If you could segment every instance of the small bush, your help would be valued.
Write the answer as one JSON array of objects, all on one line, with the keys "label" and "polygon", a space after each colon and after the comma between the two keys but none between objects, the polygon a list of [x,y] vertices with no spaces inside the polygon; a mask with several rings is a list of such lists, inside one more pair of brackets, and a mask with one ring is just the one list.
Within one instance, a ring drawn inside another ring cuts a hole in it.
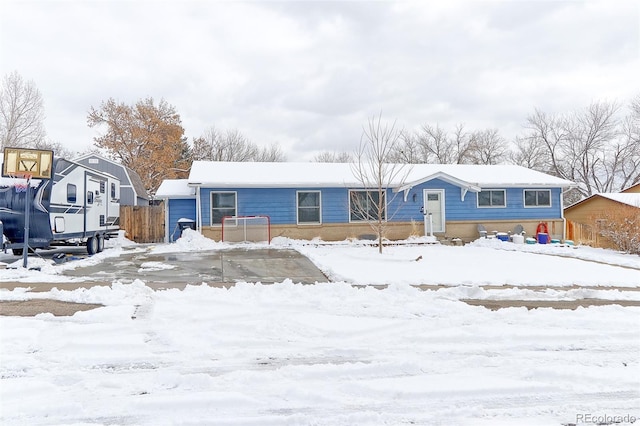
[{"label": "small bush", "polygon": [[608,239],[616,249],[629,253],[640,254],[640,207],[626,206],[622,206],[606,212],[596,222],[600,235]]}]

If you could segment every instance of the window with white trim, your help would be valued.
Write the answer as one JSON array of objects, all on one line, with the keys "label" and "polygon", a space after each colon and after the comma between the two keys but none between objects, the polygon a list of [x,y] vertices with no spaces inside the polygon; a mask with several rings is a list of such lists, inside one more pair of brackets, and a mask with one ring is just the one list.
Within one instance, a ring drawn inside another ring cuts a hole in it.
[{"label": "window with white trim", "polygon": [[477,196],[478,207],[506,207],[506,190],[483,190],[478,193]]},{"label": "window with white trim", "polygon": [[321,191],[297,191],[297,222],[300,224],[321,224]]},{"label": "window with white trim", "polygon": [[524,190],[524,203],[525,207],[551,207],[551,190]]},{"label": "window with white trim", "polygon": [[[378,214],[380,202],[380,197],[381,193],[377,190],[349,190],[350,221],[369,221],[378,220]],[[383,191],[382,196],[382,219],[386,221],[386,207],[385,194]]]},{"label": "window with white trim", "polygon": [[237,216],[237,207],[236,192],[211,192],[211,225],[221,225],[223,216]]}]

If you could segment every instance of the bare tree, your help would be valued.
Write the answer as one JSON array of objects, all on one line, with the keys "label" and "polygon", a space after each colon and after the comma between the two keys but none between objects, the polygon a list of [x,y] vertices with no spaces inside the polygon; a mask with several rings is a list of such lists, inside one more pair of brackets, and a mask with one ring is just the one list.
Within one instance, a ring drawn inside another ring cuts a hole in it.
[{"label": "bare tree", "polygon": [[54,156],[59,158],[72,159],[78,156],[77,152],[70,149],[59,142],[45,141],[41,141],[43,142],[35,144],[34,148],[39,149],[46,150],[50,150],[54,152]]},{"label": "bare tree", "polygon": [[14,71],[4,77],[0,89],[0,149],[6,147],[34,147],[44,142],[45,137],[43,100],[40,92],[32,81],[24,81],[18,72]]},{"label": "bare tree", "polygon": [[323,163],[350,163],[352,160],[352,155],[347,152],[332,152],[326,151],[315,155],[313,161]]},{"label": "bare tree", "polygon": [[256,156],[257,148],[241,133],[236,129],[232,129],[222,133],[214,127],[210,127],[201,137],[194,140],[192,151],[194,160],[221,161],[250,161]]},{"label": "bare tree", "polygon": [[389,163],[392,153],[396,152],[402,134],[396,127],[396,122],[390,125],[382,123],[381,115],[370,119],[364,128],[360,143],[355,155],[355,160],[351,165],[352,171],[356,180],[362,185],[363,191],[351,191],[350,201],[356,220],[366,221],[376,233],[379,253],[382,253],[384,235],[387,222],[391,217],[387,208],[391,203],[391,199],[399,193],[393,193],[390,188],[402,184],[406,178],[409,171],[405,164]]},{"label": "bare tree", "polygon": [[279,162],[286,161],[286,157],[281,148],[277,143],[272,143],[271,145],[264,147],[258,148],[253,161],[264,162]]},{"label": "bare tree", "polygon": [[543,145],[518,136],[516,136],[513,149],[509,152],[508,156],[510,162],[533,170],[544,171],[548,172],[547,153]]},{"label": "bare tree", "polygon": [[413,132],[402,130],[400,133],[400,140],[394,150],[390,153],[389,158],[390,162],[405,164],[415,164],[428,162],[425,158],[425,153],[417,132]]},{"label": "bare tree", "polygon": [[451,134],[437,124],[435,125],[423,124],[420,129],[413,133],[407,132],[403,132],[401,142],[395,150],[392,157],[396,162],[417,164],[418,163],[453,164],[460,164],[471,163],[473,159],[471,156],[471,135],[465,131],[464,125],[460,124],[457,125]]},{"label": "bare tree", "polygon": [[440,164],[462,164],[468,162],[468,154],[471,141],[462,124],[456,125],[452,136],[438,125],[434,127],[429,125],[422,125],[421,141],[425,148],[433,157],[433,161],[428,161]]},{"label": "bare tree", "polygon": [[263,161],[268,162],[285,161],[285,157],[279,146],[275,143],[267,147],[260,148],[252,142],[237,129],[233,129],[221,132],[214,127],[210,127],[201,137],[194,139],[192,150],[193,160],[246,162],[249,161]]},{"label": "bare tree", "polygon": [[465,132],[464,125],[458,124],[455,128],[452,136],[453,140],[451,147],[456,156],[450,160],[449,163],[456,164],[465,164],[469,162],[470,151],[471,147],[471,138],[469,134]]},{"label": "bare tree", "polygon": [[507,157],[508,149],[506,140],[500,136],[497,129],[488,129],[481,131],[476,131],[471,135],[468,147],[468,156],[472,164],[491,165],[502,163]]},{"label": "bare tree", "polygon": [[638,123],[636,124],[640,124],[640,94],[637,94],[630,102],[630,108],[632,115]]},{"label": "bare tree", "polygon": [[620,188],[625,188],[640,182],[640,93],[631,100],[629,106],[630,114],[623,119],[621,137],[622,141],[618,151],[622,152],[619,163],[620,170]]},{"label": "bare tree", "polygon": [[547,171],[557,176],[576,182],[578,195],[564,201],[573,202],[597,192],[613,192],[638,178],[638,167],[640,163],[638,142],[634,135],[635,131],[630,118],[627,136],[622,131],[621,120],[617,117],[620,107],[617,103],[597,102],[582,110],[562,115],[548,115],[537,109],[527,120],[527,134],[520,140],[534,146],[529,148],[535,150],[544,148]]}]

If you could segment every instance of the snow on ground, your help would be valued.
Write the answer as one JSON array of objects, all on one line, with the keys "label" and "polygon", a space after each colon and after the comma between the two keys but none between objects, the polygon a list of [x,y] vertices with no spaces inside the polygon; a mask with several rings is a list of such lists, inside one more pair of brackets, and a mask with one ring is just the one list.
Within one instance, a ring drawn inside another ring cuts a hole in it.
[{"label": "snow on ground", "polygon": [[565,286],[571,285],[637,287],[640,282],[640,256],[622,256],[618,253],[603,250],[599,251],[583,247],[575,248],[537,245],[535,253],[528,246],[488,239],[484,241],[479,240],[463,247],[434,245],[391,246],[384,248],[381,256],[369,246],[331,245],[301,245],[297,248],[315,263],[334,281],[345,281],[358,284],[395,284],[466,285]]},{"label": "snow on ground", "polygon": [[[386,247],[382,255],[368,245],[352,242],[329,244],[276,239],[271,247],[298,249],[338,282],[301,285],[287,280],[277,284],[241,283],[228,289],[194,285],[182,290],[153,291],[141,281],[80,290],[31,293],[24,289],[0,290],[2,301],[36,297],[104,304],[101,308],[62,318],[43,313],[33,318],[0,317],[0,423],[16,425],[165,425],[169,424],[244,425],[515,425],[542,425],[614,423],[629,424],[640,415],[640,308],[613,305],[565,310],[512,308],[492,311],[458,301],[463,297],[544,297],[561,300],[574,292],[579,299],[587,294],[630,296],[640,284],[639,257],[588,248],[528,247],[483,240],[463,247],[424,245]],[[230,247],[189,232],[175,244],[125,248],[157,252],[223,250]],[[40,271],[22,271],[22,281],[49,275],[58,277],[62,264]],[[566,286],[573,283],[597,286],[601,288],[533,291],[532,285]],[[407,284],[448,284],[438,291],[422,291]],[[483,289],[480,284],[519,285],[523,288]],[[387,289],[351,285],[385,283]],[[6,281],[14,271],[2,270],[0,280]],[[102,255],[125,249],[116,244]],[[626,287],[629,291],[611,290],[610,286]],[[156,263],[146,267],[164,268]]]}]

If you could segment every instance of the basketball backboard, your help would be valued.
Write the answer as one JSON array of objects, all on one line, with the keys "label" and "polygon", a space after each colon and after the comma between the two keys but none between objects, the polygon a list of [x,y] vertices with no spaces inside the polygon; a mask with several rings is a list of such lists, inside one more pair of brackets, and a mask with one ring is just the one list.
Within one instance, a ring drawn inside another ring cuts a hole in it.
[{"label": "basketball backboard", "polygon": [[53,151],[49,150],[43,150],[23,148],[10,148],[8,147],[4,149],[4,155],[2,171],[2,176],[7,177],[12,177],[28,175],[37,179],[51,179],[53,158]]}]

